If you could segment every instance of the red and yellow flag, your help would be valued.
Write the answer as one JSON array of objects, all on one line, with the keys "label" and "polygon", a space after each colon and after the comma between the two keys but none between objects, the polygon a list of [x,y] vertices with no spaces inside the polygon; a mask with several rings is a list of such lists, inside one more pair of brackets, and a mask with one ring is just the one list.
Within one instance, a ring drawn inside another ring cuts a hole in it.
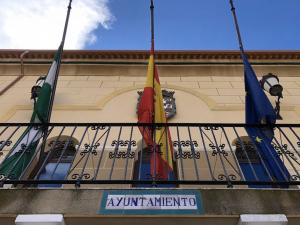
[{"label": "red and yellow flag", "polygon": [[[163,180],[170,179],[170,177],[174,177],[173,168],[173,147],[169,130],[167,127],[156,128],[154,129],[150,127],[140,127],[140,130],[143,136],[145,143],[152,149],[151,166],[151,173],[152,177]],[[163,99],[161,87],[157,70],[154,60],[154,54],[152,50],[151,53],[148,66],[147,79],[146,83],[142,97],[138,107],[138,123],[167,123],[166,115],[165,115]]]}]

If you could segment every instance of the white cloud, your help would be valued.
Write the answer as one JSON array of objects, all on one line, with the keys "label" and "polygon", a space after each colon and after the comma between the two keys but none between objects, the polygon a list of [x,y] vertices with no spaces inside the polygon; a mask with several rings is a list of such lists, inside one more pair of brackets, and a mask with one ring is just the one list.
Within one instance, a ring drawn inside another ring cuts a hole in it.
[{"label": "white cloud", "polygon": [[[56,49],[60,42],[62,35],[67,8],[69,0],[0,0],[0,48],[11,49]],[[65,43],[65,48],[70,49],[82,49],[86,44],[95,42],[97,38],[94,32],[99,26],[109,29],[111,23],[114,19],[108,7],[108,0],[73,0],[72,8],[66,42]]]}]

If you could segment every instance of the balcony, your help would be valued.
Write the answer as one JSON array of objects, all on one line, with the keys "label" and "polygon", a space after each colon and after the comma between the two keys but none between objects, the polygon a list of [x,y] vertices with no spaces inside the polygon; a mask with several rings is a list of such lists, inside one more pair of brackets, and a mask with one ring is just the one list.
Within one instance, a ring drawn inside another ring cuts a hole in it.
[{"label": "balcony", "polygon": [[[97,124],[77,123],[26,124],[1,123],[0,128],[0,147],[1,161],[13,155],[13,148],[26,129],[31,128],[43,131],[43,136],[36,135],[35,139],[38,143],[34,151],[30,150],[32,143],[22,144],[22,150],[16,153],[16,158],[7,170],[5,174],[1,174],[1,187],[6,188],[68,188],[114,188],[118,189],[146,187],[175,188],[179,187],[184,189],[209,187],[236,188],[272,188],[297,189],[300,184],[300,125],[280,124],[273,127],[239,124],[199,124],[193,123],[181,124],[141,124],[129,123]],[[174,177],[160,178],[158,169],[153,169],[151,174],[151,157],[162,152],[146,145],[141,130],[150,129],[154,132],[163,129],[169,129],[173,147],[173,156],[167,153],[166,157],[173,160]],[[269,152],[269,157],[278,157],[288,172],[284,173],[280,167],[278,173],[282,174],[283,180],[276,179],[265,161],[266,156],[257,150],[258,142],[263,141],[256,137],[255,141],[247,136],[247,128],[256,128],[273,130],[274,134],[271,144],[275,155]],[[16,169],[21,167],[21,173],[16,176]],[[265,171],[263,176],[258,166]],[[24,161],[25,156],[28,160]]]}]

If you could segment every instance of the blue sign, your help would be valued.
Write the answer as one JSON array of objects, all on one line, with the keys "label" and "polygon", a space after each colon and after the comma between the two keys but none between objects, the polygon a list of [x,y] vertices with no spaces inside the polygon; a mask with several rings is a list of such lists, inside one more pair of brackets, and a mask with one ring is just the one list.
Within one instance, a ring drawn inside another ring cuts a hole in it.
[{"label": "blue sign", "polygon": [[129,215],[159,215],[163,214],[167,215],[174,214],[179,214],[183,215],[192,214],[203,214],[203,208],[201,194],[198,190],[143,190],[120,190],[104,191],[101,203],[100,210],[97,212],[100,214],[113,215],[111,214],[118,215],[126,214]]}]

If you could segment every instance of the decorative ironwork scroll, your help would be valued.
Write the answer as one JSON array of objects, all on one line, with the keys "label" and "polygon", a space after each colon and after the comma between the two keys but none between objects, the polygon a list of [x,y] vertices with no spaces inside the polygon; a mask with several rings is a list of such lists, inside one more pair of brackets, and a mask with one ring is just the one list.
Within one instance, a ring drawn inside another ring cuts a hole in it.
[{"label": "decorative ironwork scroll", "polygon": [[129,145],[135,147],[137,144],[135,140],[130,140],[132,141],[126,140],[118,140],[120,141],[116,140],[113,140],[111,144],[111,146],[116,147],[114,146],[128,147]]},{"label": "decorative ironwork scroll", "polygon": [[135,152],[130,152],[120,151],[116,152],[117,151],[113,152],[109,152],[109,158],[112,159],[114,158],[119,159],[127,159],[125,158],[133,159],[135,156]]}]

